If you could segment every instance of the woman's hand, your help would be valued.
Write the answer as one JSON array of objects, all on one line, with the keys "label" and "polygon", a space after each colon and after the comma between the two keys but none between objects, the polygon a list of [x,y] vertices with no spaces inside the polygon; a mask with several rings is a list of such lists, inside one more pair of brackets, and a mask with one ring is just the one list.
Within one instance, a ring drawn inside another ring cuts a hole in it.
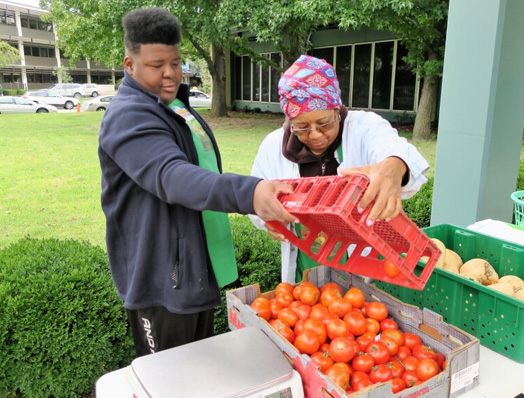
[{"label": "woman's hand", "polygon": [[405,163],[399,157],[388,157],[381,162],[371,165],[345,169],[338,169],[342,175],[347,175],[355,173],[359,173],[364,174],[369,177],[370,181],[365,193],[358,205],[359,212],[363,212],[366,207],[375,200],[375,202],[369,214],[366,222],[368,226],[377,220],[384,220],[388,221],[398,215],[402,208],[402,203],[400,197],[402,180],[408,169]]}]

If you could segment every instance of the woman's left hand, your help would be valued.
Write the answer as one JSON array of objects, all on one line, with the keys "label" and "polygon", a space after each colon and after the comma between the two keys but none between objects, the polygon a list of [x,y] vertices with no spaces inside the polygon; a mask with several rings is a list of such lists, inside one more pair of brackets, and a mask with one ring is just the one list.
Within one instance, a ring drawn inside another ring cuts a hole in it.
[{"label": "woman's left hand", "polygon": [[388,157],[381,162],[372,165],[338,170],[343,175],[347,175],[355,173],[365,174],[371,180],[364,195],[358,205],[359,212],[363,212],[366,207],[372,202],[375,201],[367,219],[367,225],[369,226],[377,220],[388,220],[398,215],[402,209],[401,194],[401,186],[403,177],[408,169],[404,161],[397,157]]}]

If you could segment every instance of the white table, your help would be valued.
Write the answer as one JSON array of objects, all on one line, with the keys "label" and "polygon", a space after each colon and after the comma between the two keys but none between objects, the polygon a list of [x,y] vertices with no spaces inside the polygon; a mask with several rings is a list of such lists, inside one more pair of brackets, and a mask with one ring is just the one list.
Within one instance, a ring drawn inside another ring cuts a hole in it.
[{"label": "white table", "polygon": [[476,387],[460,396],[460,398],[512,398],[516,397],[520,394],[524,394],[524,365],[507,358],[481,345],[480,348],[480,368],[479,383]]}]

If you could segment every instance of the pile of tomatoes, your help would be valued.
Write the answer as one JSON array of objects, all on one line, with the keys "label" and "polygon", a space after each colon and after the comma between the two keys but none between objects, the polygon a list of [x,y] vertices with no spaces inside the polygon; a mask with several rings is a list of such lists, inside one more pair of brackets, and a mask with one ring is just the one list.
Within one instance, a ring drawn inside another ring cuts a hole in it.
[{"label": "pile of tomatoes", "polygon": [[364,292],[353,286],[344,294],[340,286],[332,282],[327,283],[319,288],[306,281],[296,285],[283,282],[275,288],[275,297],[271,299],[259,297],[252,302],[251,307],[286,339],[295,346],[300,353],[309,355],[323,373],[349,394],[379,382],[392,381],[392,392],[395,393],[423,382],[436,375],[446,368],[445,356],[422,343],[418,335],[400,330],[395,320],[389,317],[388,309],[382,302],[374,301],[366,302]]}]

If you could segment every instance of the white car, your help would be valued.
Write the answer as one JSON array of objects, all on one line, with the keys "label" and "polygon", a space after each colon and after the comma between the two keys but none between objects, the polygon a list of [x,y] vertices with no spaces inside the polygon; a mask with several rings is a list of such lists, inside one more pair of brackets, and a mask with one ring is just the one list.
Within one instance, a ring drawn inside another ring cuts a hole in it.
[{"label": "white car", "polygon": [[0,96],[0,114],[28,113],[43,113],[56,112],[58,111],[56,107],[51,105],[43,104],[39,104],[22,98],[10,96]]},{"label": "white car", "polygon": [[64,97],[58,94],[53,91],[43,90],[32,92],[27,92],[21,97],[23,98],[37,103],[53,105],[58,107],[62,107],[66,109],[73,109],[79,102],[77,98]]},{"label": "white car", "polygon": [[109,106],[110,101],[113,99],[114,95],[103,95],[105,96],[100,96],[93,99],[84,101],[81,106],[81,110],[84,111],[106,111],[108,106]]},{"label": "white car", "polygon": [[87,83],[86,84],[82,84],[82,88],[84,91],[86,96],[92,97],[96,97],[99,95],[99,91],[97,86],[95,85],[97,84]]},{"label": "white car", "polygon": [[47,88],[53,91],[60,95],[78,98],[83,97],[87,94],[81,84],[71,83],[59,83]]},{"label": "white car", "polygon": [[211,101],[212,101],[210,96],[200,91],[196,90],[190,90],[189,98],[189,102],[192,108],[193,107],[211,107]]}]

